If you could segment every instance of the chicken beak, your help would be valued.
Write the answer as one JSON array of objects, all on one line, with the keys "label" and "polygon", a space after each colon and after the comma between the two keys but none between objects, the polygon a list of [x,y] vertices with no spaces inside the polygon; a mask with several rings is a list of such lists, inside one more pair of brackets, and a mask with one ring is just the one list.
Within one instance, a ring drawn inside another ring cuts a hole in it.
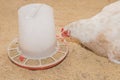
[{"label": "chicken beak", "polygon": [[61,28],[61,36],[64,37],[70,37],[70,31],[68,30],[64,30],[64,28]]}]

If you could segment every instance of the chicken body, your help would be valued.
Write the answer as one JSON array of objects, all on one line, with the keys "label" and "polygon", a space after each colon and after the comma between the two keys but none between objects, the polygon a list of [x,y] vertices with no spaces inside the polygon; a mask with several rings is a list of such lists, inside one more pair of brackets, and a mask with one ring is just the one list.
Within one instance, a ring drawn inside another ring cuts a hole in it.
[{"label": "chicken body", "polygon": [[109,5],[104,8],[103,9],[101,12],[94,16],[88,19],[81,20],[73,22],[65,26],[65,30],[71,31],[70,36],[75,38],[79,40],[80,40],[81,43],[99,55],[107,57],[113,62],[120,64],[120,1],[118,1]]}]

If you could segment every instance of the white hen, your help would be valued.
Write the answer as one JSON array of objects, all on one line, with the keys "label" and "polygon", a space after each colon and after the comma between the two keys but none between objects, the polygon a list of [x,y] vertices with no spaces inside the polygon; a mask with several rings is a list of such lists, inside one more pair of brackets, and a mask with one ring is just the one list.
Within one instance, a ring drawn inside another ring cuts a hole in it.
[{"label": "white hen", "polygon": [[107,6],[99,13],[91,18],[83,20],[76,21],[72,23],[68,24],[70,25],[65,26],[65,31],[67,30],[71,32],[70,35],[70,36],[75,38],[79,40],[80,40],[81,43],[96,53],[102,56],[106,56],[107,57],[112,61],[116,63],[120,64],[120,1],[118,1],[116,2],[111,4]]}]

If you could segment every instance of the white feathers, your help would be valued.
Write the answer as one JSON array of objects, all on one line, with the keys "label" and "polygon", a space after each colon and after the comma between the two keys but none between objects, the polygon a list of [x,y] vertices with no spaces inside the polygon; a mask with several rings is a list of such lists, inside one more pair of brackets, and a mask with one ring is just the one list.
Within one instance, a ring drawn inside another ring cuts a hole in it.
[{"label": "white feathers", "polygon": [[83,42],[91,42],[89,41],[94,40],[101,30],[105,29],[104,28],[104,27],[100,25],[103,25],[99,23],[101,22],[94,20],[96,19],[91,19],[93,18],[90,19],[82,20],[74,22],[66,26],[65,29],[67,29],[71,31],[71,36],[76,38],[82,41]]},{"label": "white feathers", "polygon": [[[118,1],[114,3],[109,5],[104,8],[103,9],[101,12],[91,18],[83,20],[76,21],[72,23],[68,24],[70,25],[65,26],[65,30],[70,30],[71,32],[71,36],[76,38],[78,39],[89,48],[93,50],[93,51],[104,55],[105,54],[107,54],[110,60],[116,63],[120,63],[120,1]],[[105,51],[101,53],[101,50],[104,49]],[[93,48],[96,47],[96,49]],[[95,46],[92,46],[93,45]]]}]

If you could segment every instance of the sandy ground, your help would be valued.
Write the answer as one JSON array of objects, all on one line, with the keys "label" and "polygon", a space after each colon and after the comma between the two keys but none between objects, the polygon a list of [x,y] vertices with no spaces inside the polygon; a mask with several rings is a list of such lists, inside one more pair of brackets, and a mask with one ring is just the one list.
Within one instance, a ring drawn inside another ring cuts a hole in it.
[{"label": "sandy ground", "polygon": [[112,63],[106,58],[98,56],[92,52],[83,48],[82,46],[75,42],[69,42],[69,54],[65,60],[59,65],[53,68],[46,70],[31,71],[31,70],[24,69],[15,65],[12,63],[10,61],[7,56],[7,47],[10,41],[14,39],[18,34],[17,12],[17,9],[23,5],[30,3],[43,3],[48,4],[54,8],[55,18],[56,25],[60,27],[56,27],[58,28],[63,27],[67,24],[71,22],[79,19],[88,18],[94,15],[100,11],[104,6],[111,3],[115,1],[116,0],[0,0],[0,80],[120,80],[120,65],[119,65]]}]

